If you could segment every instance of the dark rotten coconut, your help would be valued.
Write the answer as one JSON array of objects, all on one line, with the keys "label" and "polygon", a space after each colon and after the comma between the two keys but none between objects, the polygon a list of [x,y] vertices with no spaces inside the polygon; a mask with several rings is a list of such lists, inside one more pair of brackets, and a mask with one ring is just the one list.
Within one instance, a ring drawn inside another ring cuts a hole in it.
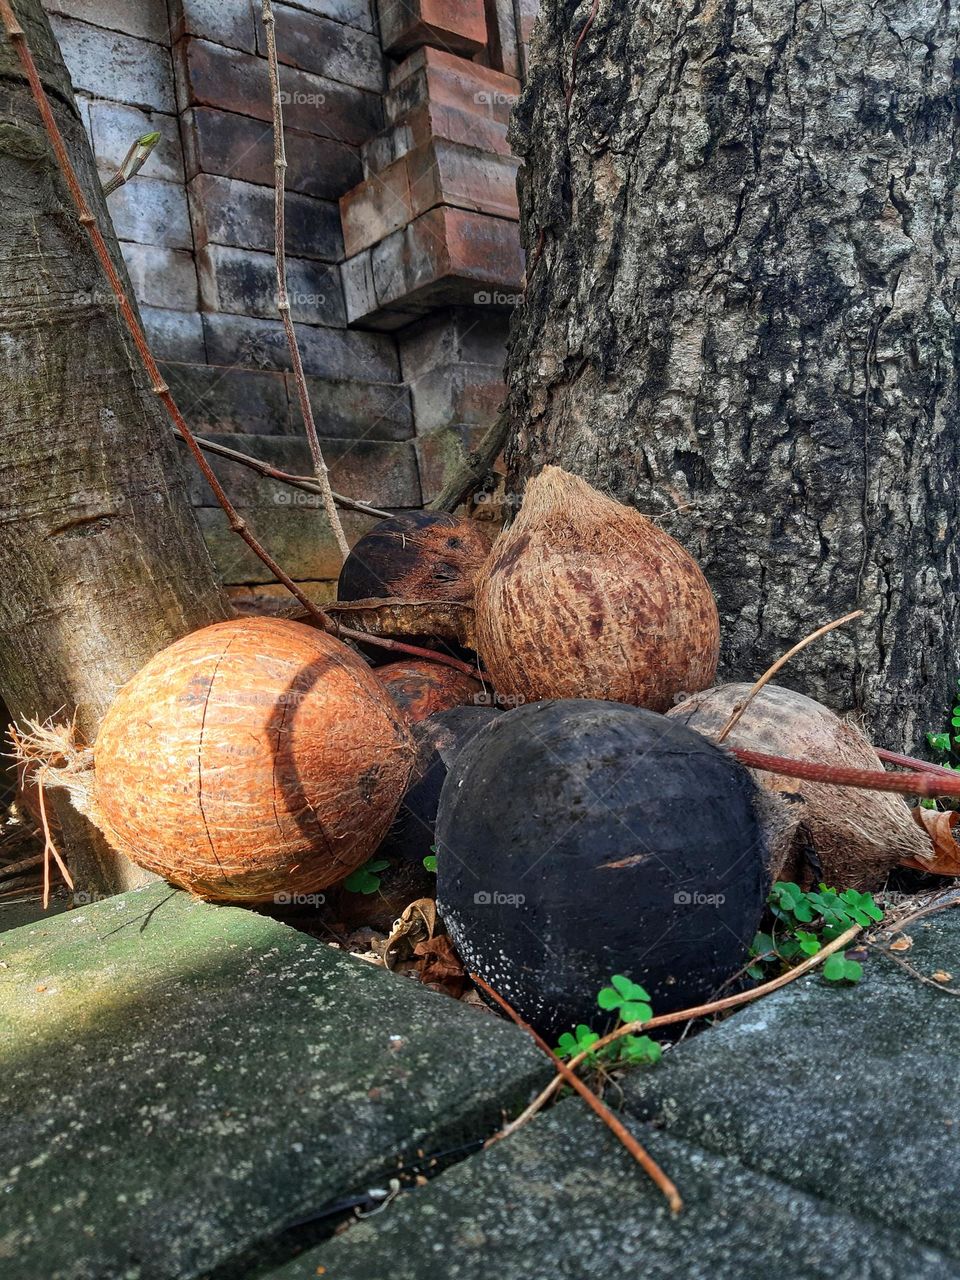
[{"label": "dark rotten coconut", "polygon": [[419,863],[429,854],[436,838],[435,830],[441,790],[450,766],[460,751],[482,729],[502,713],[491,707],[462,706],[438,712],[411,726],[416,752],[410,783],[393,824],[378,852],[378,856],[397,857]]},{"label": "dark rotten coconut", "polygon": [[406,661],[390,663],[377,669],[375,675],[410,724],[421,721],[435,713],[470,702],[483,694],[483,686],[481,682],[454,668],[424,659],[413,659]]},{"label": "dark rotten coconut", "polygon": [[573,700],[529,704],[505,713],[481,731],[458,755],[443,786],[437,826],[439,910],[467,969],[483,978],[544,1036],[554,1037],[578,1022],[597,1023],[596,995],[615,973],[625,974],[651,992],[655,1012],[667,1012],[706,1000],[741,967],[761,918],[768,886],[765,839],[757,811],[759,792],[747,770],[701,735],[656,713],[612,702]]},{"label": "dark rotten coconut", "polygon": [[488,544],[474,522],[445,513],[417,511],[380,521],[355,544],[341,570],[338,587],[338,600],[345,601],[378,598],[394,598],[414,601],[439,600],[473,602],[475,577],[489,550]]}]

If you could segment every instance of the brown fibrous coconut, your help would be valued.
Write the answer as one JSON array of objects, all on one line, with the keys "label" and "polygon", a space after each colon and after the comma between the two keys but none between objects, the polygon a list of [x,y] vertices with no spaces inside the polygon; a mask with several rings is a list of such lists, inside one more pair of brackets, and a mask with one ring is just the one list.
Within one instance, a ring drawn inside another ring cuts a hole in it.
[{"label": "brown fibrous coconut", "polygon": [[528,701],[557,698],[592,698],[627,702],[658,711],[667,710],[680,691],[696,691],[709,685],[715,676],[719,652],[719,620],[712,592],[696,561],[676,541],[640,513],[605,496],[579,478],[550,465],[528,483],[517,521],[500,535],[476,582],[478,650],[499,694]]},{"label": "brown fibrous coconut", "polygon": [[412,659],[388,664],[376,669],[375,676],[411,724],[418,722],[435,713],[473,702],[483,695],[483,684],[456,669],[423,659]]},{"label": "brown fibrous coconut", "polygon": [[341,642],[313,628],[281,619],[247,618],[208,626],[183,638],[156,655],[118,694],[101,725],[94,749],[94,796],[90,812],[114,846],[136,863],[203,897],[261,903],[281,894],[313,893],[345,877],[372,854],[391,824],[407,783],[415,752],[402,716],[361,659]]},{"label": "brown fibrous coconut", "polygon": [[[765,790],[783,801],[793,818],[789,839],[773,842],[777,851],[772,878],[806,884],[816,879],[807,848],[815,854],[821,869],[820,878],[831,887],[865,890],[880,888],[890,871],[906,858],[930,858],[931,842],[912,817],[911,810],[900,796],[795,779],[756,769],[753,776]],[[883,765],[861,728],[805,695],[769,683],[751,700],[723,743],[727,746],[830,765],[882,771]],[[729,683],[698,693],[667,712],[709,738],[717,738],[737,706],[745,701],[753,686],[746,683]]]}]

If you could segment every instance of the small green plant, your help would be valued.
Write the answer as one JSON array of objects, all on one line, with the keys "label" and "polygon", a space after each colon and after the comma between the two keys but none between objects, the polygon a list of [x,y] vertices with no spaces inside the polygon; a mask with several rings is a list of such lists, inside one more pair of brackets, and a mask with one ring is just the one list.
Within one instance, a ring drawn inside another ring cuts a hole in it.
[{"label": "small green plant", "polygon": [[430,872],[436,873],[437,869],[437,854],[436,845],[432,845],[430,854],[424,857],[422,861],[425,869]]},{"label": "small green plant", "polygon": [[347,891],[368,895],[375,893],[379,890],[381,881],[379,873],[387,869],[390,865],[389,859],[371,859],[356,870],[343,881],[343,886]]},{"label": "small green plant", "polygon": [[[767,899],[773,922],[772,931],[757,933],[749,950],[753,961],[746,972],[752,979],[761,980],[771,975],[766,971],[772,966],[782,971],[818,953],[826,943],[833,941],[854,924],[866,927],[883,920],[883,913],[870,894],[851,889],[840,892],[821,883],[816,891],[805,891],[794,883],[777,881]],[[827,958],[822,971],[824,979],[831,982],[857,982],[862,975],[862,966],[841,952]]]},{"label": "small green plant", "polygon": [[[587,1052],[589,1064],[610,1070],[627,1065],[654,1064],[663,1056],[661,1046],[649,1036],[630,1034],[623,1036],[595,1053],[589,1052],[601,1035],[584,1024],[578,1024],[574,1031],[561,1034],[555,1051],[560,1058],[566,1060]],[[620,974],[612,976],[610,985],[603,987],[597,997],[598,1008],[605,1012],[617,1011],[619,1025],[648,1020],[653,1016],[647,990]]]},{"label": "small green plant", "polygon": [[956,763],[956,758],[960,753],[960,680],[958,680],[957,702],[952,709],[949,729],[945,732],[935,733],[931,732],[926,735],[929,746],[943,756],[951,757],[941,762],[950,767],[960,770],[960,763]]}]

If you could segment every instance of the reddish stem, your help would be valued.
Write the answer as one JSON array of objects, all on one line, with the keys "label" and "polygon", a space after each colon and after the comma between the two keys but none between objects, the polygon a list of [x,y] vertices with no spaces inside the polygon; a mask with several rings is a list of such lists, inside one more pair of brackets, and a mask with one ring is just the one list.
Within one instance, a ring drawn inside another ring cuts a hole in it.
[{"label": "reddish stem", "polygon": [[731,753],[747,767],[823,784],[897,793],[932,798],[943,796],[960,796],[960,774],[950,771],[947,777],[925,773],[891,773],[856,769],[776,756],[740,748],[730,748]]},{"label": "reddish stem", "polygon": [[875,748],[876,753],[882,761],[905,768],[921,772],[954,778],[958,776],[957,771],[934,763],[922,761],[913,757],[879,748]]}]

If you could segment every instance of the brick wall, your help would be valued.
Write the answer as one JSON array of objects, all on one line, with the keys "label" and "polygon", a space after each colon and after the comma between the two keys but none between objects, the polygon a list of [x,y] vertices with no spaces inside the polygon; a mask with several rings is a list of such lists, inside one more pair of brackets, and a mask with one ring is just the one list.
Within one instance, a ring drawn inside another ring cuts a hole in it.
[{"label": "brick wall", "polygon": [[[286,127],[288,284],[322,442],[335,488],[389,510],[417,507],[441,486],[445,472],[491,421],[503,394],[502,370],[509,313],[523,282],[513,160],[505,129],[520,83],[535,2],[523,0],[293,0],[275,5]],[[137,135],[156,130],[162,139],[138,178],[110,196],[110,207],[149,337],[185,417],[197,431],[293,472],[311,471],[286,346],[276,310],[273,253],[273,151],[264,34],[255,0],[46,0],[103,178],[114,172]],[[339,559],[324,520],[309,496],[263,480],[238,464],[215,462],[216,470],[252,527],[293,577],[322,599],[332,594]],[[285,595],[227,525],[202,477],[195,476],[193,496],[211,552],[239,604],[265,608]],[[346,513],[347,536],[357,537],[370,522]]]}]

